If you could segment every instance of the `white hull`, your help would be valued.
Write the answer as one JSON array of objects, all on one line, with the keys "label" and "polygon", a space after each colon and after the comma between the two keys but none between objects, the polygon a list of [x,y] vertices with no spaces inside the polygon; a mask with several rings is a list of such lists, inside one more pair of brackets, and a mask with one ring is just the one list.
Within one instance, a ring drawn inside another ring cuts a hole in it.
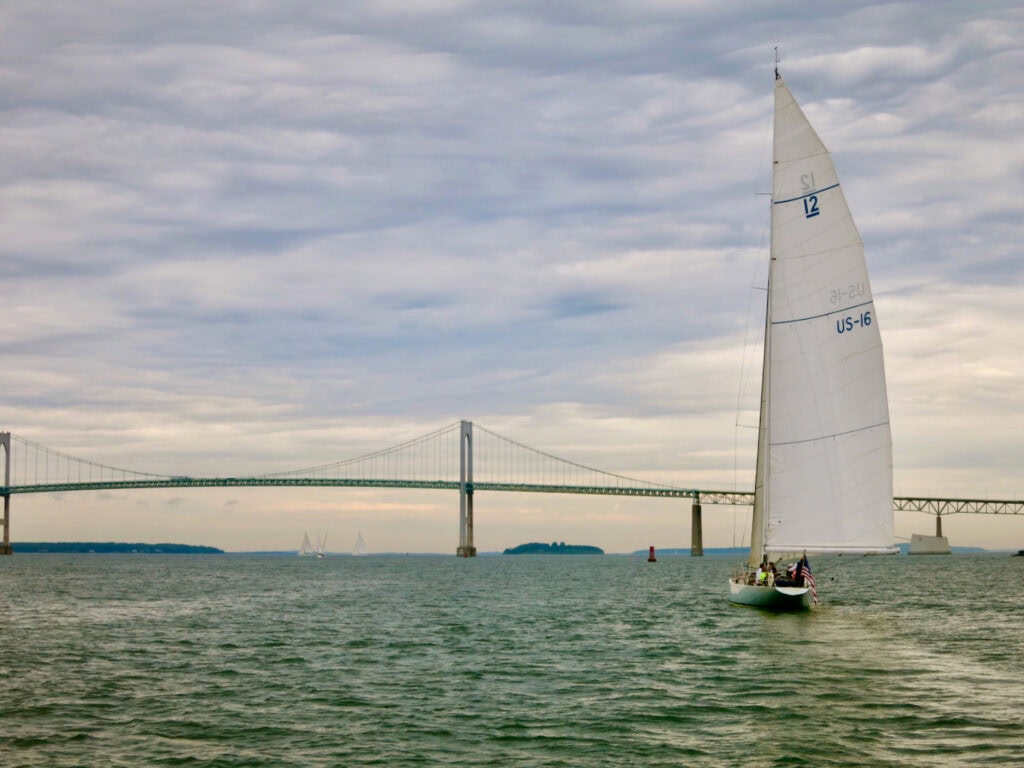
[{"label": "white hull", "polygon": [[804,610],[810,608],[812,598],[809,587],[758,586],[746,584],[744,579],[732,578],[730,582],[730,592],[729,599],[732,603],[779,610]]}]

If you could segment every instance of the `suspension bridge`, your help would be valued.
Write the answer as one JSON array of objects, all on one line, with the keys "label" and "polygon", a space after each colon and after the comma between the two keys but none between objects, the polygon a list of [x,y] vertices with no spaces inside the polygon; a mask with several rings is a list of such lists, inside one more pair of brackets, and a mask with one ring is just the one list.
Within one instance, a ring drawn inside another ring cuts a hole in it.
[{"label": "suspension bridge", "polygon": [[[684,488],[632,478],[594,468],[546,453],[464,420],[386,449],[344,460],[277,473],[212,477],[135,471],[75,457],[7,432],[0,432],[0,446],[3,450],[3,537],[0,554],[11,554],[11,497],[19,494],[160,488],[255,487],[355,487],[456,490],[459,495],[459,543],[455,554],[464,557],[476,556],[473,540],[473,501],[476,491],[527,492],[691,499],[691,556],[703,556],[702,505],[752,505],[754,492]],[[941,516],[960,513],[991,514],[1024,514],[1024,501],[911,497],[895,497],[893,510],[932,513],[936,518],[936,534],[941,536]]]}]

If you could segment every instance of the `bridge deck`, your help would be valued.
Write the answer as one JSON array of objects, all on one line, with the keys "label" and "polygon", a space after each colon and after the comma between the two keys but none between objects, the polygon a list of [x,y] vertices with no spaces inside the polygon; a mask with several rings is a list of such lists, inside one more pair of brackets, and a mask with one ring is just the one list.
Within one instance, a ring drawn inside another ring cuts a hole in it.
[{"label": "bridge deck", "polygon": [[[264,487],[343,487],[460,490],[460,482],[447,480],[407,480],[360,478],[232,477],[224,478],[173,477],[79,482],[56,482],[0,487],[0,495],[162,488]],[[665,498],[688,498],[705,505],[752,505],[754,493],[750,492],[676,488],[664,486],[602,486],[492,482],[466,483],[467,491],[530,493],[547,493]],[[894,511],[922,512],[934,515],[969,514],[1024,514],[1024,501],[1015,500],[967,499],[930,497],[894,497]]]}]

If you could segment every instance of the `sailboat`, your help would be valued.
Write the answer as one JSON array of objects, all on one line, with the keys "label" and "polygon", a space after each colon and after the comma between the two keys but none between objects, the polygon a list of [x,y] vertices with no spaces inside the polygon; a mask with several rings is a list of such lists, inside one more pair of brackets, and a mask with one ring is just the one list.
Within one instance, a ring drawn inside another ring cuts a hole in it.
[{"label": "sailboat", "polygon": [[[881,338],[867,272],[863,244],[848,208],[829,153],[800,108],[776,67],[770,255],[751,546],[746,568],[729,580],[729,600],[734,603],[782,609],[806,609],[818,600],[805,553],[895,554],[892,493],[892,447]],[[758,581],[757,570],[786,553],[803,553],[801,570],[791,579]]]},{"label": "sailboat", "polygon": [[314,556],[318,558],[323,558],[326,544],[326,533],[322,537],[318,536],[315,547],[311,542],[307,532],[304,531],[304,537],[298,553],[299,556]]},{"label": "sailboat", "polygon": [[357,537],[354,548],[353,553],[354,556],[365,556],[369,554],[364,540],[361,531],[357,532]]}]

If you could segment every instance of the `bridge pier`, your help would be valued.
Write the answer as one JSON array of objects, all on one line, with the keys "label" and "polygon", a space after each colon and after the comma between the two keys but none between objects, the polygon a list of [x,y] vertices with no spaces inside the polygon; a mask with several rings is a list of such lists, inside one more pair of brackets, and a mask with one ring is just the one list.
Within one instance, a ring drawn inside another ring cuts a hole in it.
[{"label": "bridge pier", "polygon": [[10,542],[10,530],[9,526],[10,518],[10,494],[3,494],[3,540],[0,544],[0,555],[11,555],[13,552]]},{"label": "bridge pier", "polygon": [[943,537],[942,528],[942,517],[941,513],[937,513],[935,517],[936,523],[936,537]]},{"label": "bridge pier", "polygon": [[702,507],[698,498],[694,500],[691,510],[691,557],[703,557],[702,529]]},{"label": "bridge pier", "polygon": [[[3,538],[0,544],[0,555],[11,555],[13,552],[10,541],[10,493],[3,493],[3,518],[2,522],[3,532]],[[4,450],[4,489],[8,491],[10,487],[11,441],[10,432],[0,433],[0,445]]]},{"label": "bridge pier", "polygon": [[459,485],[460,501],[460,536],[459,545],[456,553],[458,557],[475,557],[477,552],[473,542],[473,495],[472,422],[463,420],[460,425],[460,481]]}]

